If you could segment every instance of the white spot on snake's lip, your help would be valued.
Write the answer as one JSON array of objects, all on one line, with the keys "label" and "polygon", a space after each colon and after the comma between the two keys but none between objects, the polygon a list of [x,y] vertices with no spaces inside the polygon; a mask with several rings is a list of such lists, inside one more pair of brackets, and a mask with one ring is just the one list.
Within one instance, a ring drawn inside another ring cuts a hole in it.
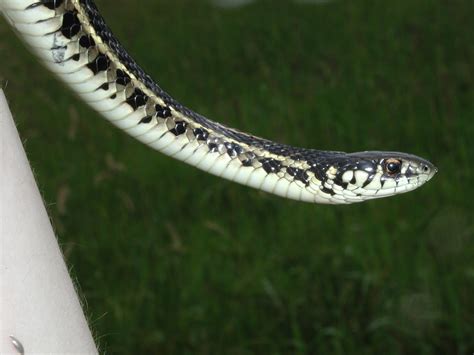
[{"label": "white spot on snake's lip", "polygon": [[369,184],[365,186],[365,189],[372,190],[380,190],[382,186],[381,183],[381,178],[382,174],[378,173],[377,173]]},{"label": "white spot on snake's lip", "polygon": [[383,189],[393,188],[396,187],[396,183],[394,179],[389,179],[385,181],[383,185]]},{"label": "white spot on snake's lip", "polygon": [[366,181],[368,177],[368,173],[364,171],[358,170],[356,170],[354,174],[355,176],[356,181],[356,185],[361,186]]},{"label": "white spot on snake's lip", "polygon": [[353,171],[351,170],[349,170],[345,172],[344,173],[342,176],[342,180],[343,182],[348,183],[352,180],[353,176]]},{"label": "white spot on snake's lip", "polygon": [[406,184],[411,183],[417,180],[417,177],[408,179],[406,176],[402,176],[396,179],[397,186],[405,185]]}]

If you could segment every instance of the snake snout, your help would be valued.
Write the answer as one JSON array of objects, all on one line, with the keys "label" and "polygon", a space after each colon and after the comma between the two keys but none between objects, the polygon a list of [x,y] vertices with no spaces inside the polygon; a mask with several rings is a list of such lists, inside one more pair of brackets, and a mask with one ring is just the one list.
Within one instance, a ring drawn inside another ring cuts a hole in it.
[{"label": "snake snout", "polygon": [[426,162],[421,164],[421,170],[424,174],[428,175],[427,180],[427,181],[431,179],[438,171],[437,167],[433,164],[429,162]]}]

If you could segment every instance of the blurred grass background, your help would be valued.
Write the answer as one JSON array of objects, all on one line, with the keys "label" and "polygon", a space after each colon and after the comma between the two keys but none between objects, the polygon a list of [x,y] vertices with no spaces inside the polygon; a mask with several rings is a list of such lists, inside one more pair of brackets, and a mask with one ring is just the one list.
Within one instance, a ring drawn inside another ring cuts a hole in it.
[{"label": "blurred grass background", "polygon": [[140,1],[140,7],[123,0],[96,1],[113,31],[135,58],[168,91],[194,110],[234,127],[289,144],[332,150],[400,150],[426,157],[437,165],[440,173],[422,189],[398,197],[348,206],[312,205],[285,200],[216,178],[152,151],[108,124],[71,94],[33,59],[2,21],[0,25],[0,77],[8,81],[5,91],[71,271],[77,282],[93,332],[104,353],[199,354],[470,354],[474,349],[473,139],[474,133],[474,3],[470,0],[331,1],[304,4],[288,1],[260,1],[241,7],[223,9],[205,1]]}]

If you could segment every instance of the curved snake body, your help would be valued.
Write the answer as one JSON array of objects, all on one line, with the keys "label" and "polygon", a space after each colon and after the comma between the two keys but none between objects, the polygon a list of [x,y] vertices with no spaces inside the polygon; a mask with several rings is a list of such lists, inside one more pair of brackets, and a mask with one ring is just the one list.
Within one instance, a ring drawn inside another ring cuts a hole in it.
[{"label": "curved snake body", "polygon": [[210,120],[185,107],[170,96],[142,69],[120,44],[107,26],[92,0],[0,0],[0,9],[7,20],[40,58],[47,67],[64,81],[86,102],[112,123],[144,143],[165,154],[221,177],[288,198],[317,203],[344,204],[393,195],[412,190],[429,180],[436,172],[436,168],[429,162],[416,156],[397,152],[371,152],[347,153],[305,149],[277,143],[241,132]]}]

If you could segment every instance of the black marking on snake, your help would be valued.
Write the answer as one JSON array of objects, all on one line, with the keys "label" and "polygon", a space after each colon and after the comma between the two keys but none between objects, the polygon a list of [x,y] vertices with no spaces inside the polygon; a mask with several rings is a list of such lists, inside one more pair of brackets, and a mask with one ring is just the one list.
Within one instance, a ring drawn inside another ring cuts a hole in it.
[{"label": "black marking on snake", "polygon": [[241,161],[242,165],[248,167],[253,165],[253,162],[256,157],[256,155],[252,152],[247,152],[239,156],[239,158]]},{"label": "black marking on snake", "polygon": [[309,176],[305,170],[297,168],[290,167],[286,167],[286,172],[296,180],[298,180],[302,182],[307,186],[309,185]]},{"label": "black marking on snake", "polygon": [[350,184],[355,185],[356,184],[356,180],[355,175],[354,173],[353,176],[351,180],[350,179]]},{"label": "black marking on snake", "polygon": [[330,194],[332,196],[334,196],[336,194],[333,190],[321,185],[320,188],[321,191],[325,193]]},{"label": "black marking on snake", "polygon": [[107,83],[105,83],[101,85],[100,88],[101,89],[107,91],[105,90],[109,90],[109,84]]},{"label": "black marking on snake", "polygon": [[248,158],[245,159],[241,161],[241,162],[243,166],[247,167],[252,166],[252,159]]},{"label": "black marking on snake", "polygon": [[300,170],[300,171],[295,177],[296,180],[298,180],[302,182],[307,186],[309,185],[309,176],[307,172],[303,170]]},{"label": "black marking on snake", "polygon": [[376,169],[376,164],[374,161],[370,161],[362,160],[363,161],[359,161],[356,165],[356,170],[361,170],[365,171],[370,174],[370,173],[374,173]]},{"label": "black marking on snake", "polygon": [[286,171],[289,175],[294,177],[294,176],[298,175],[297,174],[301,169],[291,167],[287,167],[286,170]]},{"label": "black marking on snake", "polygon": [[115,99],[117,96],[117,94],[115,93],[110,96],[111,99]]},{"label": "black marking on snake", "polygon": [[342,178],[342,174],[341,169],[338,169],[338,170],[334,179],[333,178],[334,183],[341,186],[342,182],[343,184]]},{"label": "black marking on snake", "polygon": [[70,58],[75,61],[79,61],[80,57],[80,55],[81,54],[77,53],[75,54]]},{"label": "black marking on snake", "polygon": [[92,70],[94,74],[97,74],[98,72],[107,70],[110,64],[110,59],[104,54],[99,54],[93,61],[88,64],[87,65],[88,68]]},{"label": "black marking on snake", "polygon": [[93,46],[95,46],[95,42],[93,38],[89,35],[84,35],[80,37],[79,42],[80,46],[87,49]]},{"label": "black marking on snake", "polygon": [[218,145],[215,143],[208,143],[208,146],[211,153],[213,152],[217,152],[218,150]]},{"label": "black marking on snake", "polygon": [[226,142],[225,145],[227,153],[231,158],[234,158],[243,153],[243,148],[237,144],[236,143]]},{"label": "black marking on snake", "polygon": [[330,164],[318,163],[314,163],[309,170],[314,173],[315,176],[319,181],[324,182],[327,180],[327,177],[325,173],[329,165]]},{"label": "black marking on snake", "polygon": [[362,188],[364,188],[373,181],[373,180],[375,176],[375,174],[369,174],[369,175],[366,180],[362,185]]},{"label": "black marking on snake", "polygon": [[131,94],[129,98],[127,98],[126,102],[135,110],[139,107],[145,105],[148,99],[148,95],[147,97],[143,92],[143,91],[137,88],[135,88],[134,92]]},{"label": "black marking on snake", "polygon": [[198,141],[205,141],[208,139],[209,135],[208,131],[204,129],[200,128],[195,128],[193,131],[194,136],[195,136]]},{"label": "black marking on snake", "polygon": [[131,82],[131,78],[125,72],[120,69],[117,69],[116,72],[116,83],[120,85],[126,86],[127,84]]},{"label": "black marking on snake", "polygon": [[61,32],[66,38],[70,39],[78,33],[81,29],[81,25],[80,21],[77,16],[77,12],[75,11],[67,11],[63,16],[63,20],[61,28]]},{"label": "black marking on snake", "polygon": [[139,124],[145,123],[146,124],[151,122],[152,118],[152,116],[146,116],[142,118],[138,123]]},{"label": "black marking on snake", "polygon": [[187,123],[183,121],[176,121],[175,123],[175,127],[169,131],[172,133],[176,136],[180,135],[186,132]]},{"label": "black marking on snake", "polygon": [[260,163],[261,161],[262,167],[268,174],[271,173],[276,173],[280,171],[282,166],[281,162],[277,160],[270,158],[263,158],[259,159]]},{"label": "black marking on snake", "polygon": [[158,104],[155,105],[156,115],[159,117],[164,119],[169,117],[171,116],[171,112],[169,108],[168,107],[164,107]]}]

